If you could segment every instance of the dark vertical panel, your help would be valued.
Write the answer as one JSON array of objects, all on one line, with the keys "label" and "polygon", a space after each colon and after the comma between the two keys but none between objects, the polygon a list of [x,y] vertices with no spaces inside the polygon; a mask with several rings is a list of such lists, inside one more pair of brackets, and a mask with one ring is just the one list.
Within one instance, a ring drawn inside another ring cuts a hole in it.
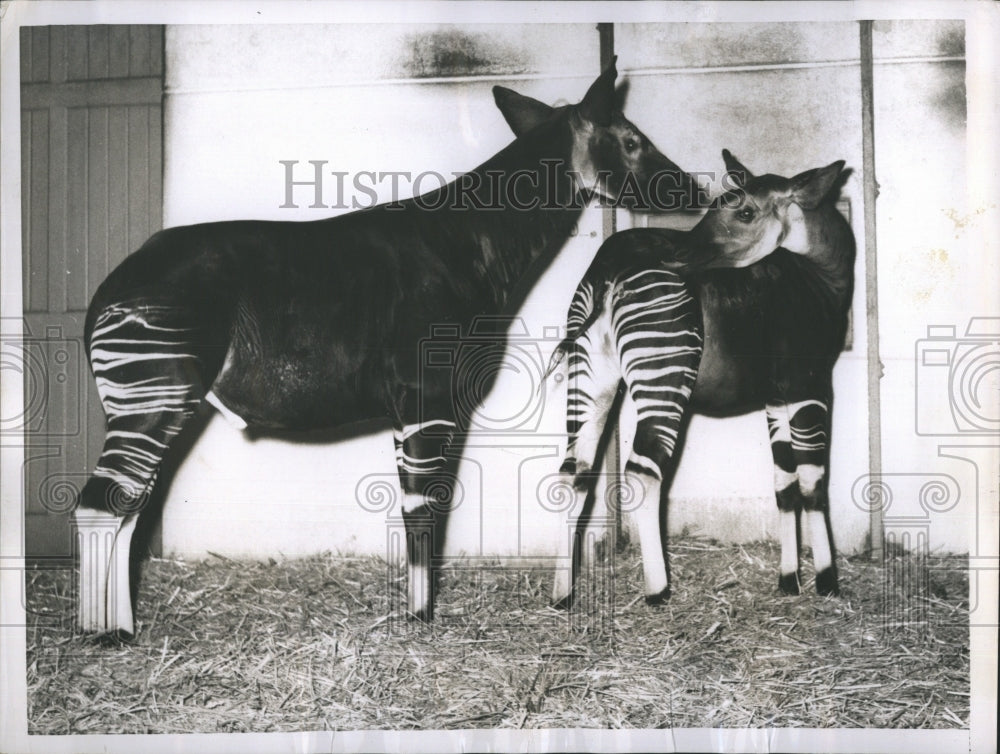
[{"label": "dark vertical panel", "polygon": [[130,58],[129,47],[129,27],[124,25],[114,25],[109,28],[109,78],[126,78],[129,74],[129,62]]},{"label": "dark vertical panel", "polygon": [[128,206],[129,202],[128,185],[128,165],[129,151],[126,146],[129,141],[128,114],[126,106],[115,106],[108,109],[108,117],[109,145],[113,145],[108,152],[108,180],[106,188],[108,199],[108,253],[109,271],[119,264],[125,257],[128,252]]},{"label": "dark vertical panel", "polygon": [[48,288],[48,312],[65,312],[67,308],[66,286],[68,273],[66,247],[66,153],[67,149],[66,138],[67,109],[62,106],[49,109],[48,150],[49,160],[47,180],[47,192],[48,196],[47,217],[42,220],[43,224],[39,229],[40,234],[46,232],[49,263]]},{"label": "dark vertical panel", "polygon": [[148,219],[150,213],[148,143],[150,108],[146,106],[134,106],[128,108],[128,133],[127,192],[128,234],[126,239],[127,253],[137,248],[148,235]]},{"label": "dark vertical panel", "polygon": [[66,48],[67,27],[61,26],[50,27],[50,59],[49,80],[53,82],[63,82],[67,80],[67,46]]},{"label": "dark vertical panel", "polygon": [[45,311],[48,306],[48,278],[50,267],[47,239],[49,151],[49,112],[45,110],[31,111],[30,128],[31,134],[29,179],[30,207],[28,219],[31,229],[27,253],[33,260],[28,281],[28,295],[25,301],[25,311]]},{"label": "dark vertical panel", "polygon": [[31,48],[32,44],[31,33],[31,27],[21,27],[19,32],[20,52],[20,72],[21,82],[27,82],[31,81],[31,72],[32,68],[31,59]]},{"label": "dark vertical panel", "polygon": [[30,220],[32,204],[32,197],[30,186],[32,144],[31,111],[21,110],[21,175],[22,197],[22,254],[23,258],[22,269],[22,288],[23,306],[26,310],[30,305],[30,295],[29,284],[35,259],[29,252],[32,242],[31,225]]},{"label": "dark vertical panel", "polygon": [[95,467],[103,449],[104,433],[106,426],[106,419],[103,408],[98,395],[96,385],[93,380],[87,379],[87,412],[86,416],[87,430],[86,467],[88,471]]},{"label": "dark vertical panel", "polygon": [[25,486],[25,514],[38,516],[45,513],[46,509],[42,502],[42,489],[44,482],[49,475],[54,462],[58,462],[59,448],[55,446],[37,446],[26,448],[25,457],[25,465],[23,471]]},{"label": "dark vertical panel", "polygon": [[107,78],[109,74],[109,26],[93,26],[88,28],[88,58],[87,63],[88,79],[100,79]]},{"label": "dark vertical panel", "polygon": [[152,75],[150,36],[150,26],[128,26],[129,44],[129,75],[138,77]]},{"label": "dark vertical panel", "polygon": [[150,67],[147,75],[156,76],[163,76],[164,72],[164,40],[165,26],[148,26],[149,33],[150,55]]},{"label": "dark vertical panel", "polygon": [[44,428],[42,436],[46,445],[52,445],[54,452],[39,470],[43,474],[42,479],[35,483],[32,503],[44,511],[43,500],[47,498],[46,489],[56,477],[64,477],[67,471],[66,445],[69,438],[65,436],[70,427],[67,421],[68,404],[65,393],[70,386],[66,384],[66,364],[67,354],[66,341],[67,333],[63,327],[46,325],[43,331],[37,334],[45,338],[42,348],[47,369],[45,377],[45,384],[47,392]]},{"label": "dark vertical panel", "polygon": [[67,69],[67,80],[76,80],[86,78],[88,71],[88,27],[82,26],[72,26],[66,28],[65,37],[65,53]]},{"label": "dark vertical panel", "polygon": [[44,82],[49,80],[49,57],[50,53],[49,34],[49,27],[32,27],[31,32],[32,41],[31,48],[31,82]]},{"label": "dark vertical panel", "polygon": [[88,242],[87,202],[89,133],[87,109],[73,107],[67,114],[67,230],[67,267],[70,271],[67,283],[67,305],[69,310],[81,311],[87,308],[91,292],[88,282]]},{"label": "dark vertical panel", "polygon": [[108,123],[108,109],[103,107],[88,108],[88,149],[87,182],[86,190],[88,227],[87,242],[88,272],[88,289],[93,292],[108,273],[108,210],[107,197],[108,175],[108,147],[107,143]]}]

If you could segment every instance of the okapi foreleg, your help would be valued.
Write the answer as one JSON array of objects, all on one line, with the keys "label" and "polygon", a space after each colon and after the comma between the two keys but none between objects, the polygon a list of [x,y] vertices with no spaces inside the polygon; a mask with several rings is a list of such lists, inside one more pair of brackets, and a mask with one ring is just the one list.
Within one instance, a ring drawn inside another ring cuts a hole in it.
[{"label": "okapi foreleg", "polygon": [[779,518],[779,531],[781,550],[779,577],[779,588],[783,593],[795,595],[799,594],[798,517],[802,507],[802,502],[792,445],[790,423],[787,403],[775,401],[766,403],[765,409],[770,437],[770,443],[774,466],[774,486]]},{"label": "okapi foreleg", "polygon": [[456,425],[451,419],[438,419],[405,426],[394,431],[397,467],[403,493],[402,512],[406,533],[408,580],[408,612],[415,618],[422,621],[433,620],[434,596],[434,556],[443,544],[439,540],[443,533],[443,527],[439,526],[438,517],[447,515],[445,503],[450,502],[453,493],[452,480],[448,473],[450,466],[446,453],[453,439]]},{"label": "okapi foreleg", "polygon": [[824,595],[834,595],[839,593],[838,581],[827,522],[829,505],[827,472],[829,411],[825,402],[818,400],[807,400],[789,405],[791,444],[802,501],[803,514],[809,527],[813,553],[817,593]]},{"label": "okapi foreleg", "polygon": [[826,404],[819,400],[805,400],[793,403],[769,402],[766,407],[774,466],[776,499],[778,507],[781,542],[781,560],[779,588],[787,594],[799,594],[798,516],[805,518],[810,531],[816,576],[817,592],[824,595],[839,593],[838,582],[827,523],[828,501],[826,473],[828,412]]}]

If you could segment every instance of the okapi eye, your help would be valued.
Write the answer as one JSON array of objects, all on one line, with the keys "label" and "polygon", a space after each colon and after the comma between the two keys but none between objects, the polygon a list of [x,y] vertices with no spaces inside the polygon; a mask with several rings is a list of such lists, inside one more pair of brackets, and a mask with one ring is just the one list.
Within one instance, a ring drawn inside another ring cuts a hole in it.
[{"label": "okapi eye", "polygon": [[627,138],[624,145],[627,152],[633,152],[637,149],[639,145],[637,141],[632,138]]},{"label": "okapi eye", "polygon": [[753,220],[755,216],[755,210],[751,207],[742,207],[737,214],[738,219],[744,222],[749,222]]}]

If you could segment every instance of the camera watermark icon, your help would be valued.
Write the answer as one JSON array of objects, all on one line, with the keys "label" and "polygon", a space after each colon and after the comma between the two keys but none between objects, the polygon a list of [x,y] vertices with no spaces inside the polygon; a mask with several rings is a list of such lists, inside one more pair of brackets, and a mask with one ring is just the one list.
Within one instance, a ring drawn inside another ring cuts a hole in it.
[{"label": "camera watermark icon", "polygon": [[[882,513],[883,530],[881,547],[884,576],[882,587],[882,628],[887,634],[905,627],[928,628],[930,619],[929,602],[933,595],[935,571],[964,570],[964,566],[956,566],[955,559],[932,554],[931,534],[934,517],[952,511],[961,500],[961,488],[956,478],[945,473],[883,473],[875,475],[867,474],[856,479],[852,487],[852,502],[863,511]],[[904,505],[916,500],[920,510],[892,515],[887,513],[898,500]]]},{"label": "camera watermark icon", "polygon": [[[556,327],[545,327],[541,337],[533,336],[521,317],[484,317],[475,318],[466,333],[458,324],[441,324],[432,326],[430,336],[419,342],[419,383],[423,386],[439,385],[439,390],[421,390],[420,423],[440,418],[442,398],[439,391],[446,390],[448,403],[460,426],[479,432],[502,434],[535,434],[540,426],[545,405],[544,379],[546,366],[541,345],[547,342],[553,343],[561,340],[561,330]],[[501,379],[505,381],[502,394],[491,395],[496,384]]]},{"label": "camera watermark icon", "polygon": [[915,362],[916,376],[916,433],[920,435],[941,436],[1000,435],[1000,317],[972,317],[963,336],[958,336],[955,325],[928,325],[927,338],[917,341]]},{"label": "camera watermark icon", "polygon": [[574,484],[576,476],[563,472],[553,473],[543,477],[536,487],[536,501],[546,511],[563,514],[565,528],[559,535],[562,539],[559,550],[553,561],[553,578],[559,583],[572,585],[570,626],[594,628],[613,633],[615,624],[616,558],[618,548],[614,546],[623,514],[633,512],[643,501],[647,491],[638,478],[602,471],[587,471],[582,480],[586,485]]},{"label": "camera watermark icon", "polygon": [[[4,338],[0,343],[0,361],[5,389],[15,389],[19,383],[23,384],[24,398],[23,409],[16,415],[0,416],[0,435],[26,433],[29,443],[35,436],[44,438],[79,436],[83,430],[83,415],[86,405],[86,364],[80,339],[67,336],[62,326],[50,325],[35,333],[24,318],[21,340]],[[58,410],[58,422],[49,422],[49,415]]]}]

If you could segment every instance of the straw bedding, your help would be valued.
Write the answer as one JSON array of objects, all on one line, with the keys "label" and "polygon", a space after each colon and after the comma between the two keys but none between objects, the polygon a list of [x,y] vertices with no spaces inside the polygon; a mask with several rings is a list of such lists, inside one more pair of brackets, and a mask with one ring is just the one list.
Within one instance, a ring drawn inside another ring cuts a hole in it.
[{"label": "straw bedding", "polygon": [[778,552],[773,544],[725,545],[686,535],[671,541],[672,600],[656,609],[642,602],[642,570],[637,553],[629,550],[588,568],[576,607],[570,615],[547,607],[552,575],[543,566],[469,562],[444,568],[437,619],[431,627],[407,623],[399,608],[406,583],[399,568],[374,557],[321,556],[257,562],[215,557],[199,562],[153,559],[145,564],[137,610],[138,640],[111,647],[73,633],[72,571],[39,569],[28,572],[28,730],[34,734],[219,732],[355,729],[758,727],[966,728],[969,714],[968,582],[963,558],[921,559],[900,552],[884,562],[841,558],[842,597],[818,598],[806,569],[802,596],[786,597],[776,591]]}]

